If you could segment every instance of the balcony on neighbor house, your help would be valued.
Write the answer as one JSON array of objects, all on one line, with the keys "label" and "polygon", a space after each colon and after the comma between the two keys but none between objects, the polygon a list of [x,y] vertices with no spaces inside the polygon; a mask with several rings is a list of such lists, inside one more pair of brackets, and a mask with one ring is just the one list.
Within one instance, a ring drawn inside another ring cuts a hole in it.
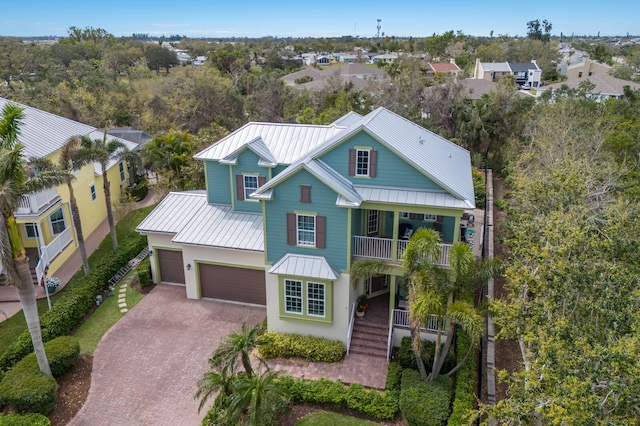
[{"label": "balcony on neighbor house", "polygon": [[[408,243],[408,239],[401,239],[397,240],[396,251],[395,256],[393,256],[393,244],[394,240],[391,238],[376,237],[360,236],[355,235],[354,240],[353,253],[354,257],[387,260],[394,260],[401,261],[403,253],[406,249]],[[441,245],[441,252],[438,258],[433,260],[433,263],[439,266],[449,266],[448,257],[452,244],[444,244]]]},{"label": "balcony on neighbor house", "polygon": [[16,215],[23,215],[36,214],[59,198],[55,188],[51,188],[37,192],[23,195],[15,212]]}]

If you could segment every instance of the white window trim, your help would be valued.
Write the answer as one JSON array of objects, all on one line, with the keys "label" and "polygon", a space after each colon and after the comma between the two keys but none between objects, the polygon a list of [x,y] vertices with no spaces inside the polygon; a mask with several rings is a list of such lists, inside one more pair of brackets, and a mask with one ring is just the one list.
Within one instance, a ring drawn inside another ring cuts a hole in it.
[{"label": "white window trim", "polygon": [[[284,287],[284,312],[289,314],[304,315],[304,296],[305,286],[303,281],[290,279],[284,279],[283,283]],[[292,283],[296,283],[300,285],[300,296],[292,296],[288,294],[287,289],[287,282]],[[287,308],[287,298],[298,300],[300,300],[300,311],[292,311]]]},{"label": "white window trim", "polygon": [[399,212],[399,218],[402,219],[409,219],[409,213],[407,212]]},{"label": "white window trim", "polygon": [[[316,247],[317,240],[317,236],[316,234],[317,230],[317,226],[316,215],[306,214],[296,214],[296,245],[300,246],[309,247]],[[313,218],[313,230],[302,230],[299,228],[300,222],[300,217],[309,217]],[[300,232],[312,233],[313,237],[313,242],[301,241],[300,236]]]},{"label": "white window trim", "polygon": [[[377,234],[379,230],[379,211],[377,210],[368,210],[367,217],[367,234],[369,235],[373,234]],[[376,217],[372,220],[373,215],[374,216]]]},{"label": "white window trim", "polygon": [[[24,223],[24,232],[25,238],[30,239],[38,239],[39,237],[39,227],[37,224],[33,223]],[[33,227],[35,236],[29,236],[27,229],[29,225],[30,226]]]},{"label": "white window trim", "polygon": [[437,215],[429,214],[424,214],[423,217],[423,221],[428,222],[436,222],[437,220]]},{"label": "white window trim", "polygon": [[91,183],[90,186],[90,194],[92,201],[92,202],[96,202],[97,198],[97,192],[95,183]]},{"label": "white window trim", "polygon": [[[326,316],[326,284],[324,283],[308,281],[306,284],[306,307],[307,315],[312,317],[325,318]],[[322,290],[323,298],[321,299],[311,298],[309,294],[310,284],[322,286]],[[323,314],[321,315],[311,313],[309,308],[311,300],[318,301],[322,300]]]},{"label": "white window trim", "polygon": [[[257,202],[259,202],[259,200],[250,198],[249,195],[254,192],[259,188],[259,176],[257,175],[243,174],[243,180],[242,178],[243,183],[243,187],[242,189],[244,196],[244,201]],[[250,188],[253,190],[249,193],[247,193],[246,180],[248,178],[254,178],[255,180],[256,187],[254,188]]]},{"label": "white window trim", "polygon": [[120,161],[119,164],[119,173],[121,181],[120,181],[121,183],[125,182],[126,178],[126,174],[123,161]]},{"label": "white window trim", "polygon": [[[61,207],[52,213],[56,213],[57,211],[61,211],[62,215],[62,219],[61,220],[64,225],[64,229],[61,231],[57,233],[54,230],[54,224],[52,220],[53,214],[48,217],[51,233],[53,235],[57,235],[55,236],[62,234],[67,228],[67,223],[65,218],[64,211]],[[60,222],[55,222],[58,223]]]},{"label": "white window trim", "polygon": [[[358,148],[357,147],[356,152],[356,153],[355,176],[362,177],[369,177],[371,168],[370,162],[371,158],[371,150],[369,149],[362,149]],[[367,156],[366,173],[360,173],[359,170],[359,154],[362,152],[366,152]]]}]

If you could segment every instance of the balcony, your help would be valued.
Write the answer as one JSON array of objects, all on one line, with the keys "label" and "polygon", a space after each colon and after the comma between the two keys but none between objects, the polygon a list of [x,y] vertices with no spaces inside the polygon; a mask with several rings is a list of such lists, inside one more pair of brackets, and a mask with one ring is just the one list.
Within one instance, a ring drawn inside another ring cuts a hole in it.
[{"label": "balcony", "polygon": [[35,267],[37,280],[39,284],[45,279],[47,268],[53,259],[61,253],[72,241],[71,228],[68,227],[46,246],[42,247],[39,260]]},{"label": "balcony", "polygon": [[[393,244],[394,240],[390,238],[371,237],[363,236],[354,236],[354,242],[353,253],[354,257],[367,258],[386,260],[400,261],[409,241],[402,239],[397,241],[396,251],[395,256],[392,256],[393,252]],[[440,244],[441,248],[441,253],[438,259],[434,259],[433,263],[439,266],[449,266],[448,257],[452,244]]]},{"label": "balcony", "polygon": [[49,205],[59,197],[54,187],[45,190],[22,196],[18,206],[15,212],[16,215],[20,215],[37,214],[45,207]]},{"label": "balcony", "polygon": [[[410,328],[409,311],[405,310],[397,309],[393,309],[393,326],[403,328]],[[438,323],[439,325],[438,315],[430,314],[427,321],[426,327],[421,327],[421,331],[436,332],[438,331]],[[440,323],[441,331],[445,331],[444,323]]]}]

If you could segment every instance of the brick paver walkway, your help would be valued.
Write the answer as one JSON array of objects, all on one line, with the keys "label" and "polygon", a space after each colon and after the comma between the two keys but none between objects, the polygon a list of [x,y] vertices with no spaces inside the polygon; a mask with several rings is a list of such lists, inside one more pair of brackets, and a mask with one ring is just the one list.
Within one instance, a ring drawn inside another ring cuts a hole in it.
[{"label": "brick paver walkway", "polygon": [[224,337],[233,329],[239,330],[242,323],[259,324],[266,314],[265,309],[208,301],[186,300],[184,287],[159,285],[119,321],[103,338],[95,351],[91,387],[86,403],[70,424],[91,426],[106,425],[199,425],[206,412],[205,408],[198,414],[198,401],[193,399],[197,382],[208,368],[207,360]]}]

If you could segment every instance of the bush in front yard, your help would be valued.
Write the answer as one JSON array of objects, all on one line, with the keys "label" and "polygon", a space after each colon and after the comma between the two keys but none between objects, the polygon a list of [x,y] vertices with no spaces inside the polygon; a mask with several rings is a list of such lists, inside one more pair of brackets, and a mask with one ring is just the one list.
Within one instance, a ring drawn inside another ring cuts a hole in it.
[{"label": "bush in front yard", "polygon": [[291,397],[292,401],[300,403],[307,403],[330,404],[338,408],[349,408],[366,415],[380,419],[394,419],[398,409],[398,392],[390,391],[383,392],[373,389],[367,389],[358,384],[346,385],[342,383],[324,379],[312,381],[294,379],[288,376],[284,376],[279,380],[279,384]]},{"label": "bush in front yard", "polygon": [[[103,258],[99,265],[91,269],[90,273],[78,280],[72,285],[65,289],[51,309],[41,315],[40,320],[43,340],[48,341],[60,336],[70,334],[75,327],[82,321],[85,315],[95,304],[95,299],[97,295],[102,293],[108,286],[108,280],[112,277],[147,245],[146,237],[139,234],[134,233],[125,241],[120,244],[115,252]],[[30,334],[27,329],[0,357],[0,369],[5,372],[33,350]]]},{"label": "bush in front yard", "polygon": [[36,364],[30,358],[26,358],[14,366],[4,377],[0,385],[0,400],[9,405],[12,411],[19,413],[39,413],[47,415],[54,409],[56,401],[56,383],[54,378],[46,376],[40,372]]},{"label": "bush in front yard", "polygon": [[50,426],[51,424],[50,420],[42,414],[31,413],[23,415],[17,414],[12,414],[4,415],[0,414],[0,426]]},{"label": "bush in front yard", "polygon": [[312,362],[336,362],[342,360],[346,349],[342,342],[319,337],[309,336],[305,336],[298,334],[294,334],[271,332],[267,332],[258,338],[258,348],[260,355],[266,359],[281,357],[286,358],[295,357],[299,357]]},{"label": "bush in front yard", "polygon": [[[10,405],[13,411],[20,413],[29,412],[48,414],[55,406],[55,380],[42,374],[39,369],[35,353],[31,353],[25,357],[8,372],[0,383],[0,399]],[[80,346],[77,338],[70,336],[62,336],[43,344],[45,349],[52,373],[56,377],[61,376],[77,363],[80,351]]]},{"label": "bush in front yard", "polygon": [[144,288],[148,287],[151,283],[151,278],[150,259],[147,257],[138,265],[137,270],[138,281],[140,288]]},{"label": "bush in front yard", "polygon": [[[454,426],[465,424],[470,424],[474,416],[473,412],[476,400],[476,396],[474,391],[476,367],[476,363],[473,362],[474,358],[470,355],[465,363],[455,374],[455,389],[452,412],[447,425]],[[456,340],[458,362],[462,361],[469,348],[471,341],[470,337],[462,330],[458,330]]]},{"label": "bush in front yard", "polygon": [[400,390],[400,383],[402,375],[403,368],[399,363],[395,362],[390,362],[389,364],[385,389],[388,390],[394,390],[392,391]]},{"label": "bush in front yard", "polygon": [[440,426],[446,423],[449,416],[449,404],[451,392],[451,379],[445,376],[440,376],[437,380],[429,382],[422,381],[418,372],[410,369],[403,370],[401,385],[401,389],[399,401],[399,406],[403,416],[410,426]]}]

